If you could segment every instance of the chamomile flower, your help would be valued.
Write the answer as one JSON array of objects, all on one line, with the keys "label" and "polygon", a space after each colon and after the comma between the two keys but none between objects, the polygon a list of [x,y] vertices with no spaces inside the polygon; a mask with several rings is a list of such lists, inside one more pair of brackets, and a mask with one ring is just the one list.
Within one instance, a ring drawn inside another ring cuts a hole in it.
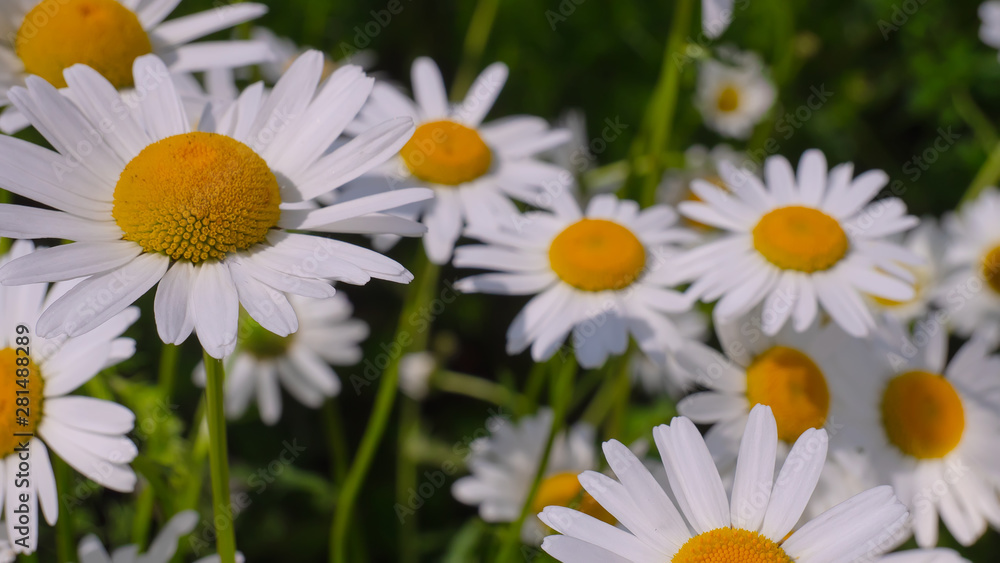
[{"label": "chamomile flower", "polygon": [[993,0],[985,2],[979,6],[978,12],[982,23],[979,32],[980,39],[986,44],[992,47],[1000,49],[1000,1]]},{"label": "chamomile flower", "polygon": [[776,98],[776,91],[771,81],[767,76],[763,64],[755,53],[729,52],[724,61],[709,59],[700,63],[695,104],[709,128],[724,136],[740,139],[749,137],[755,125],[760,122],[771,108]]},{"label": "chamomile flower", "polygon": [[[527,416],[515,423],[506,418],[493,417],[486,423],[491,436],[478,439],[471,444],[472,453],[467,464],[471,474],[456,481],[451,489],[454,497],[462,503],[478,507],[480,516],[487,522],[511,522],[517,520],[531,488],[543,454],[553,415],[550,410],[543,409],[537,415]],[[531,516],[522,529],[522,539],[527,543],[538,544],[544,535],[544,528],[539,520],[534,516],[550,505],[571,506],[602,520],[613,522],[609,515],[582,490],[576,476],[579,472],[595,469],[597,465],[594,429],[588,425],[579,423],[556,436],[543,481],[533,501]]]},{"label": "chamomile flower", "polygon": [[1000,192],[995,188],[988,188],[977,199],[964,205],[954,214],[946,216],[943,223],[948,239],[944,265],[948,273],[937,292],[936,303],[947,312],[949,320],[958,334],[967,337],[977,330],[981,330],[992,338],[1000,338],[1000,222],[996,221],[1000,214]]},{"label": "chamomile flower", "polygon": [[[60,89],[68,86],[63,71],[78,63],[94,68],[117,89],[130,89],[137,85],[132,71],[134,60],[152,53],[163,59],[171,72],[189,72],[224,67],[232,68],[265,61],[270,55],[265,43],[254,41],[191,42],[213,33],[259,17],[268,11],[265,5],[256,3],[237,3],[166,21],[180,2],[176,0],[8,0],[3,2],[0,29],[4,37],[13,37],[13,49],[0,46],[0,107],[9,104],[8,92],[12,87],[24,85],[27,75],[37,75]],[[0,126],[7,134],[25,127],[29,124],[22,114],[8,109],[0,118]]]},{"label": "chamomile flower", "polygon": [[601,366],[610,354],[624,354],[630,335],[635,338],[643,352],[663,364],[668,350],[677,348],[685,339],[669,315],[689,312],[692,302],[663,281],[667,273],[664,264],[679,243],[691,242],[697,237],[688,230],[672,227],[678,217],[671,207],[656,206],[640,211],[635,201],[619,201],[615,196],[606,194],[593,197],[584,213],[572,197],[561,198],[553,212],[537,211],[508,217],[511,221],[472,223],[466,234],[487,244],[462,246],[456,251],[455,266],[498,271],[472,276],[455,283],[460,291],[516,295],[535,295],[508,328],[507,352],[516,355],[529,347],[536,362],[551,357],[571,333],[578,363],[585,368]]},{"label": "chamomile flower", "polygon": [[850,380],[849,422],[842,431],[869,456],[877,479],[894,487],[901,500],[909,506],[916,541],[920,547],[931,547],[937,544],[939,518],[961,545],[971,545],[985,532],[988,523],[1000,527],[1000,416],[990,402],[1000,391],[1000,356],[990,356],[991,345],[979,335],[975,335],[947,362],[947,332],[939,325],[932,334],[924,329],[911,338],[899,323],[888,323],[881,334],[884,345],[863,362],[869,369],[859,369]]},{"label": "chamomile flower", "polygon": [[827,431],[810,429],[799,438],[775,480],[776,425],[769,408],[759,404],[752,412],[742,442],[732,495],[728,498],[721,479],[696,425],[684,417],[676,417],[669,426],[662,425],[652,431],[666,471],[671,494],[664,490],[638,458],[614,439],[604,444],[605,457],[619,480],[589,470],[578,477],[583,488],[623,526],[616,527],[569,508],[549,506],[540,517],[550,527],[564,535],[546,537],[541,548],[561,562],[589,561],[697,563],[707,561],[744,562],[851,563],[861,557],[886,551],[885,534],[903,527],[908,512],[887,486],[866,490],[795,529],[823,468],[827,450]]},{"label": "chamomile flower", "polygon": [[[569,141],[569,131],[551,129],[544,119],[531,116],[514,116],[483,124],[509,75],[505,64],[495,63],[484,70],[472,85],[464,101],[459,105],[450,104],[440,70],[430,58],[420,57],[412,65],[412,79],[415,102],[387,84],[377,83],[370,99],[352,128],[362,130],[392,117],[409,116],[417,125],[416,132],[397,157],[361,179],[354,187],[361,193],[378,193],[399,186],[425,186],[434,190],[436,197],[420,205],[413,205],[394,213],[420,220],[429,228],[423,242],[428,256],[436,264],[447,263],[466,221],[487,221],[508,209],[507,197],[511,196],[536,203],[544,188],[556,195],[572,190],[572,177],[568,171],[533,157]],[[382,249],[395,243],[395,237],[377,241]]]},{"label": "chamomile flower", "polygon": [[[339,294],[327,299],[315,299],[292,294],[287,298],[299,320],[299,331],[285,336],[279,336],[267,330],[245,312],[241,313],[235,353],[225,358],[226,372],[226,414],[233,419],[241,418],[255,396],[262,421],[273,426],[280,420],[282,409],[281,388],[286,389],[297,401],[310,408],[319,408],[326,399],[339,395],[341,383],[336,373],[329,365],[354,365],[363,357],[360,344],[369,334],[368,324],[352,317],[353,307],[345,296]],[[204,364],[199,364],[195,374],[196,381],[203,385],[205,379]]]},{"label": "chamomile flower", "polygon": [[[82,539],[78,547],[78,563],[147,563],[169,563],[176,552],[179,539],[195,530],[199,518],[198,513],[192,510],[179,513],[169,520],[153,541],[146,553],[139,555],[139,546],[131,545],[115,550],[111,557],[98,537],[90,534]],[[219,561],[219,557],[215,555],[200,559],[194,563],[211,563]],[[242,554],[237,554],[237,562],[242,563],[243,559]]]},{"label": "chamomile flower", "polygon": [[895,197],[870,203],[889,178],[880,170],[868,171],[852,180],[853,167],[850,163],[838,165],[828,172],[824,153],[812,149],[803,154],[796,174],[785,157],[773,156],[765,161],[763,184],[756,176],[723,163],[720,172],[730,192],[708,182],[695,180],[691,187],[701,201],[682,202],[678,208],[684,216],[727,232],[671,260],[669,282],[693,282],[686,293],[707,302],[719,300],[713,314],[722,323],[731,322],[763,302],[763,331],[772,336],[791,319],[795,330],[801,332],[811,326],[822,308],[850,335],[865,336],[876,325],[864,295],[905,302],[914,298],[914,275],[900,264],[917,265],[920,257],[886,238],[915,226],[917,218],[907,215],[905,205]]},{"label": "chamomile flower", "polygon": [[903,244],[907,249],[922,260],[921,265],[901,264],[901,266],[911,272],[914,278],[914,297],[907,301],[896,301],[879,298],[870,298],[873,308],[904,322],[915,320],[927,314],[931,307],[944,277],[943,268],[947,243],[945,237],[936,220],[930,216],[921,219],[919,226],[908,233],[905,238]]},{"label": "chamomile flower", "polygon": [[422,225],[380,212],[433,196],[429,189],[408,189],[366,197],[320,209],[304,208],[317,197],[359,176],[397,152],[413,131],[412,121],[402,118],[383,123],[330,153],[326,151],[368,97],[373,82],[356,67],[343,67],[320,86],[323,56],[313,51],[299,58],[265,100],[261,83],[247,89],[221,119],[203,118],[198,131],[192,131],[163,62],[151,55],[137,59],[135,75],[163,77],[143,93],[137,109],[143,119],[113,109],[124,103],[111,84],[90,68],[78,64],[65,72],[74,105],[41,78],[28,78],[28,89],[14,88],[9,95],[57,150],[52,151],[10,137],[0,138],[0,187],[57,209],[53,211],[14,205],[0,205],[0,237],[70,239],[78,242],[34,253],[0,268],[0,282],[10,285],[78,278],[87,278],[51,305],[39,321],[38,332],[44,336],[84,334],[121,311],[159,282],[154,307],[158,331],[164,342],[180,344],[195,330],[205,349],[216,359],[231,354],[236,346],[241,305],[260,326],[282,337],[298,330],[297,314],[285,294],[327,299],[334,294],[330,280],[362,285],[375,278],[407,283],[413,276],[398,263],[372,251],[334,239],[300,232],[422,234]]},{"label": "chamomile flower", "polygon": [[687,373],[690,379],[706,390],[687,395],[678,405],[678,412],[698,424],[713,425],[704,438],[723,474],[735,469],[739,447],[751,410],[758,404],[769,405],[776,420],[779,441],[778,458],[782,461],[794,443],[805,431],[842,423],[845,397],[839,388],[843,383],[845,370],[853,368],[842,356],[851,339],[834,325],[820,326],[818,322],[801,334],[786,326],[774,336],[766,336],[748,317],[744,322],[716,326],[723,354],[699,342],[690,342],[674,355],[678,363]]},{"label": "chamomile flower", "polygon": [[[135,307],[118,311],[85,335],[74,338],[44,339],[37,331],[38,316],[60,296],[71,291],[75,282],[64,282],[56,285],[38,284],[0,288],[0,397],[0,460],[0,502],[5,498],[4,511],[7,537],[16,553],[33,553],[38,545],[38,506],[48,523],[54,525],[59,515],[57,488],[49,454],[49,448],[74,469],[101,486],[120,492],[132,492],[137,477],[128,464],[137,456],[137,448],[126,436],[133,428],[135,417],[130,410],[113,402],[70,394],[103,370],[131,357],[135,350],[135,342],[120,335],[139,318]],[[0,258],[0,265],[45,251],[35,250],[29,241],[17,241],[7,256]],[[24,473],[23,464],[30,464],[31,479],[14,479],[18,472]],[[30,516],[27,523],[19,521],[24,510],[15,513],[23,503]],[[14,526],[28,526],[28,534],[17,533]],[[27,397],[26,405],[16,405],[14,397]],[[22,495],[30,499],[21,503]]]}]

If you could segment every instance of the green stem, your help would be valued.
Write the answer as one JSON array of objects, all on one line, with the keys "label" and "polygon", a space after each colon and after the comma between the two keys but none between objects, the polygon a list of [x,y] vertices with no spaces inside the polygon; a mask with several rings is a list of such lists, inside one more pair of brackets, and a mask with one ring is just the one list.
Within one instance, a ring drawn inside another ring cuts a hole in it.
[{"label": "green stem", "polygon": [[[0,237],[0,255],[4,255],[10,248],[14,240],[11,239]],[[12,199],[10,192],[0,189],[0,204],[10,203]]]},{"label": "green stem", "polygon": [[998,143],[998,135],[996,129],[990,120],[974,100],[967,89],[960,89],[953,93],[953,103],[957,113],[973,131],[975,136],[985,150],[989,150]]},{"label": "green stem", "polygon": [[136,503],[135,514],[132,523],[132,544],[139,546],[141,551],[146,546],[152,522],[155,500],[155,492],[152,486],[148,482],[144,482],[140,493]]},{"label": "green stem", "polygon": [[393,355],[381,377],[372,414],[339,496],[330,536],[330,561],[334,563],[345,563],[347,559],[347,541],[355,505],[375,454],[382,439],[392,411],[398,389],[399,365],[401,358],[411,351],[425,349],[429,327],[416,328],[424,322],[419,317],[419,311],[431,302],[440,274],[439,267],[429,261],[421,247],[418,252],[418,265],[414,285],[409,292],[401,314],[393,344],[400,347],[399,353]]},{"label": "green stem", "polygon": [[204,356],[206,375],[206,399],[209,441],[209,459],[216,530],[216,544],[221,563],[235,563],[236,547],[234,525],[231,506],[229,483],[229,470],[226,433],[226,422],[224,410],[224,368],[222,360],[213,358],[205,351]]},{"label": "green stem", "polygon": [[532,365],[525,388],[525,395],[529,404],[530,410],[519,414],[527,414],[534,411],[537,407],[548,372],[548,362],[544,363],[536,363]]},{"label": "green stem", "polygon": [[510,525],[505,538],[497,561],[502,563],[517,561],[517,552],[520,545],[521,530],[525,521],[529,517],[535,498],[546,473],[550,456],[557,435],[563,426],[568,408],[572,400],[574,379],[577,371],[577,366],[574,357],[565,361],[553,379],[551,392],[553,405],[553,418],[542,456],[531,486],[518,519]]},{"label": "green stem", "polygon": [[159,378],[158,383],[163,399],[169,402],[173,395],[175,385],[177,366],[180,348],[174,345],[164,343],[161,349],[161,354],[159,364]]},{"label": "green stem", "polygon": [[[636,165],[642,160],[646,160],[648,165],[638,199],[643,208],[655,204],[656,192],[664,170],[663,155],[667,148],[676,110],[682,65],[678,63],[683,54],[692,18],[693,0],[676,0],[669,37],[661,66],[661,74],[644,120],[644,126],[648,134],[648,144],[645,151],[635,151],[632,165]],[[638,172],[633,170],[633,175]]]},{"label": "green stem", "polygon": [[472,17],[465,39],[463,51],[463,57],[452,88],[452,98],[457,99],[465,95],[472,83],[493,27],[500,0],[479,0]]},{"label": "green stem", "polygon": [[68,503],[68,493],[73,487],[73,478],[72,469],[62,459],[55,455],[50,455],[57,484],[57,491],[63,491],[63,494],[59,495],[59,518],[56,523],[57,551],[57,560],[61,563],[67,563],[76,560],[73,524]]},{"label": "green stem", "polygon": [[503,406],[509,406],[516,410],[525,402],[521,397],[502,385],[482,378],[452,371],[444,370],[436,373],[432,379],[433,385],[443,391],[458,394]]},{"label": "green stem", "polygon": [[[419,433],[419,404],[408,397],[402,397],[399,419],[398,432],[396,495],[396,502],[406,507],[410,493],[417,488],[417,466],[409,450],[413,439]],[[415,563],[419,562],[418,537],[419,532],[417,514],[410,515],[401,522],[399,533],[399,562],[404,563]]]},{"label": "green stem", "polygon": [[962,198],[962,202],[970,201],[976,198],[986,187],[995,185],[1000,175],[1000,142],[993,149],[968,188]]}]

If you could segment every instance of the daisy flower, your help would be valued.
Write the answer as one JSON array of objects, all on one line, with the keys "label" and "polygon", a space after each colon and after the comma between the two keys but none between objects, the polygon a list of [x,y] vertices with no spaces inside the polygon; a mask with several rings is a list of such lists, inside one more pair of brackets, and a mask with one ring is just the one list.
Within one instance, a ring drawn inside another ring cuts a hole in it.
[{"label": "daisy flower", "polygon": [[907,301],[896,301],[869,297],[875,310],[881,311],[903,322],[913,321],[926,315],[929,311],[944,277],[943,267],[947,243],[943,232],[934,217],[925,217],[920,220],[919,226],[908,233],[903,242],[904,247],[923,261],[920,265],[904,264],[899,265],[913,274],[915,296]]},{"label": "daisy flower", "polygon": [[711,59],[705,60],[700,64],[695,99],[695,104],[709,128],[724,136],[740,139],[748,138],[756,124],[760,122],[770,109],[776,98],[776,91],[772,83],[765,73],[765,68],[757,55],[753,53],[730,52],[724,54],[725,62]]},{"label": "daisy flower", "polygon": [[[264,43],[253,41],[233,41],[191,42],[213,33],[259,17],[267,12],[267,7],[257,3],[229,4],[195,14],[166,21],[181,0],[3,0],[0,30],[4,36],[13,38],[12,47],[0,46],[0,107],[9,104],[8,91],[15,86],[23,86],[28,75],[37,75],[60,89],[68,86],[63,71],[78,63],[94,68],[118,89],[130,89],[137,85],[132,73],[133,62],[139,57],[153,53],[163,59],[171,72],[190,72],[223,67],[232,68],[268,60],[269,53]],[[7,109],[0,118],[0,127],[8,134],[22,129],[30,123],[22,113]]]},{"label": "daisy flower", "polygon": [[0,237],[69,239],[78,242],[41,251],[14,261],[0,269],[0,282],[10,285],[78,278],[87,278],[54,303],[39,319],[38,334],[80,336],[115,315],[159,283],[154,304],[156,325],[163,342],[181,344],[194,330],[209,355],[220,359],[234,352],[241,306],[260,326],[282,337],[298,330],[297,314],[285,294],[327,299],[334,294],[331,279],[359,285],[375,278],[407,283],[413,276],[398,263],[372,251],[333,239],[301,232],[422,234],[422,225],[380,212],[433,196],[429,189],[409,189],[366,197],[317,210],[302,208],[315,198],[359,176],[397,152],[413,131],[412,121],[402,118],[382,123],[331,153],[326,150],[367,98],[373,83],[358,67],[343,67],[320,86],[323,58],[317,51],[301,56],[265,100],[261,83],[246,89],[221,119],[203,118],[196,132],[186,118],[164,63],[153,55],[136,60],[135,76],[159,76],[161,80],[148,86],[137,107],[142,119],[114,109],[125,103],[110,83],[88,67],[77,65],[65,72],[74,105],[41,78],[29,77],[27,89],[14,88],[9,96],[57,150],[53,151],[12,138],[0,138],[0,187],[52,207],[54,211],[11,205],[0,205]]},{"label": "daisy flower", "polygon": [[[340,294],[322,300],[293,295],[288,299],[299,321],[299,331],[284,337],[269,332],[245,312],[241,312],[235,353],[225,358],[226,373],[225,390],[227,415],[232,419],[239,419],[245,412],[255,395],[261,419],[268,425],[276,425],[282,414],[281,386],[285,388],[296,400],[312,409],[320,407],[326,399],[339,395],[341,383],[336,373],[329,365],[354,365],[362,358],[360,344],[369,334],[367,323],[351,317],[354,308],[345,296]],[[195,380],[200,385],[205,385],[204,363],[196,367]]]},{"label": "daisy flower", "polygon": [[[114,551],[113,556],[109,555],[99,538],[92,534],[85,537],[79,544],[77,554],[79,559],[78,563],[137,563],[168,563],[173,557],[177,550],[177,546],[180,539],[194,530],[200,518],[195,510],[180,512],[169,520],[153,541],[146,553],[139,555],[139,546],[135,545],[126,546]],[[196,563],[213,563],[219,561],[219,557],[215,555],[199,559]],[[242,563],[243,559],[242,555],[237,554],[237,562]]]},{"label": "daisy flower", "polygon": [[982,23],[979,32],[980,39],[986,44],[995,48],[1000,48],[1000,1],[993,0],[985,2],[979,6],[978,12]]},{"label": "daisy flower", "polygon": [[407,354],[402,357],[399,364],[399,387],[402,393],[416,401],[423,401],[427,396],[430,390],[430,381],[438,367],[438,361],[432,353],[424,351]]},{"label": "daisy flower", "polygon": [[847,162],[828,171],[824,153],[811,149],[802,155],[796,174],[784,156],[772,156],[765,161],[763,182],[752,174],[722,163],[719,171],[731,191],[725,191],[708,182],[695,180],[691,187],[700,200],[680,203],[679,211],[688,218],[726,231],[717,238],[684,253],[670,262],[671,283],[693,282],[687,293],[706,302],[719,300],[713,314],[722,323],[732,322],[763,302],[763,330],[774,336],[791,317],[796,331],[804,331],[812,324],[821,308],[850,335],[865,336],[876,324],[863,295],[898,301],[910,301],[914,296],[914,275],[900,264],[918,265],[921,258],[886,237],[907,230],[918,222],[899,199],[889,198],[868,204],[889,179],[881,170],[868,171],[852,180],[853,166]]},{"label": "daisy flower", "polygon": [[773,336],[767,336],[747,318],[744,322],[716,326],[723,354],[699,342],[690,342],[675,354],[676,361],[688,374],[688,378],[706,390],[687,395],[678,405],[678,412],[698,424],[713,425],[704,438],[717,463],[725,474],[735,468],[740,443],[751,411],[758,404],[769,405],[777,424],[779,441],[778,458],[782,461],[792,446],[805,431],[842,423],[845,397],[841,389],[845,371],[857,368],[843,358],[851,339],[834,325],[820,326],[818,322],[804,332],[796,332],[787,326]]},{"label": "daisy flower", "polygon": [[665,262],[677,244],[697,239],[692,232],[672,227],[678,217],[671,207],[656,206],[640,211],[637,203],[606,194],[593,197],[584,213],[572,197],[562,197],[553,212],[537,211],[510,217],[510,222],[471,223],[466,234],[487,244],[463,246],[456,251],[455,266],[498,271],[462,279],[454,286],[461,291],[516,295],[535,295],[515,319],[508,331],[507,353],[516,355],[530,346],[533,359],[539,362],[552,356],[571,332],[577,361],[586,369],[602,365],[610,354],[624,354],[631,334],[645,353],[661,363],[666,362],[666,350],[679,348],[684,336],[668,315],[689,312],[692,301],[667,287]]},{"label": "daisy flower", "polygon": [[1000,416],[988,400],[997,398],[1000,387],[1000,356],[989,355],[992,346],[977,334],[957,352],[951,362],[947,362],[947,332],[940,325],[933,334],[923,330],[911,339],[899,323],[888,323],[880,335],[883,344],[874,356],[864,359],[868,369],[857,370],[850,379],[849,422],[842,431],[869,456],[877,479],[893,486],[912,514],[914,532],[918,546],[932,548],[938,541],[938,517],[961,545],[971,545],[985,532],[988,523],[1000,527]]},{"label": "daisy flower", "polygon": [[[452,488],[453,496],[462,503],[478,507],[480,516],[487,522],[512,522],[517,520],[534,481],[552,422],[553,412],[543,408],[537,415],[523,417],[515,424],[505,417],[493,417],[486,422],[491,434],[488,438],[479,438],[471,444],[472,452],[467,465],[472,475],[457,479]],[[572,506],[603,521],[615,521],[580,486],[575,476],[582,471],[591,470],[597,467],[594,428],[578,422],[567,431],[559,433],[554,442],[544,478],[533,501],[531,515],[539,514],[548,505]],[[540,521],[534,517],[525,521],[521,536],[525,542],[537,545],[546,533]]]},{"label": "daisy flower", "polygon": [[[58,517],[58,496],[48,448],[86,477],[104,487],[121,492],[132,492],[137,477],[128,465],[137,455],[137,448],[126,436],[133,428],[135,417],[129,409],[111,402],[70,394],[101,371],[131,357],[135,350],[135,341],[120,336],[140,316],[136,307],[119,311],[85,335],[74,338],[44,339],[36,329],[40,313],[62,294],[72,291],[74,281],[54,285],[38,284],[0,288],[0,396],[5,397],[0,407],[0,502],[5,498],[4,511],[7,538],[17,553],[33,553],[38,545],[38,505],[48,524],[54,525]],[[45,251],[33,249],[31,242],[17,240],[8,255],[0,259],[0,265]],[[30,464],[31,479],[14,479],[26,463]],[[18,406],[12,398],[21,395],[28,397],[27,405]],[[16,512],[21,504],[27,504],[29,518],[24,522],[23,510]],[[17,526],[28,526],[28,535],[16,531]],[[15,425],[16,417],[23,417],[25,424]],[[31,500],[24,503],[19,501],[24,495]],[[28,461],[23,457],[26,446]]]},{"label": "daisy flower", "polygon": [[664,490],[639,459],[618,441],[604,442],[605,457],[619,480],[589,470],[578,477],[582,487],[624,527],[616,527],[566,507],[550,506],[540,516],[545,523],[563,535],[546,537],[541,548],[562,562],[653,562],[694,563],[706,561],[815,562],[850,563],[862,557],[885,552],[887,536],[904,525],[907,511],[887,486],[874,488],[849,499],[793,531],[819,478],[827,452],[827,431],[810,429],[799,438],[775,480],[776,424],[769,408],[760,404],[752,411],[740,449],[740,457],[731,498],[727,496],[718,472],[695,425],[683,416],[652,430],[668,477],[670,493]]},{"label": "daisy flower", "polygon": [[[465,221],[485,221],[507,210],[507,195],[534,203],[572,189],[572,174],[561,168],[533,157],[567,142],[571,136],[568,131],[551,129],[544,119],[531,116],[514,116],[483,124],[509,75],[505,64],[495,63],[486,68],[475,81],[461,105],[450,104],[439,68],[430,58],[420,57],[412,65],[412,79],[415,102],[387,84],[377,83],[370,99],[351,130],[363,130],[392,117],[408,116],[417,124],[416,132],[396,158],[375,170],[354,186],[361,194],[390,190],[397,186],[425,186],[434,190],[435,199],[397,211],[401,215],[420,219],[429,228],[424,243],[428,258],[437,265],[448,262]],[[386,248],[396,241],[392,238],[379,240],[380,248]]]},{"label": "daisy flower", "polygon": [[993,338],[1000,337],[1000,223],[996,220],[1000,215],[1000,192],[995,188],[988,188],[977,199],[964,205],[955,213],[945,217],[943,224],[948,237],[944,263],[947,273],[936,295],[936,302],[947,313],[949,321],[960,335],[967,337],[977,330],[982,330]]}]

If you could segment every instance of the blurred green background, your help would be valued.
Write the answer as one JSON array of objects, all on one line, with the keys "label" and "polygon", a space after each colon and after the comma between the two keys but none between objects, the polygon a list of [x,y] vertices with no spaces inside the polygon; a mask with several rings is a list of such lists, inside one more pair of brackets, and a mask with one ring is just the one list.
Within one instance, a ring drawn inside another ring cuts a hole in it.
[{"label": "blurred green background", "polygon": [[[914,214],[938,214],[953,209],[997,142],[996,122],[1000,115],[1000,67],[996,51],[978,40],[978,2],[913,0],[811,1],[752,0],[721,39],[699,47],[696,34],[688,52],[697,59],[726,44],[759,52],[771,68],[779,90],[777,105],[746,146],[755,156],[777,151],[795,162],[805,148],[822,148],[831,164],[852,160],[859,171],[878,167],[903,184],[903,197]],[[586,114],[591,138],[599,137],[605,118],[629,125],[624,135],[596,157],[598,167],[625,159],[658,77],[674,5],[671,1],[501,0],[481,57],[465,60],[462,54],[477,1],[396,0],[403,9],[395,15],[387,10],[390,1],[266,0],[272,11],[257,23],[338,59],[356,49],[372,50],[378,57],[373,69],[381,76],[409,85],[409,68],[415,56],[432,56],[450,81],[464,64],[480,68],[497,59],[510,65],[510,79],[490,117],[524,113],[555,119],[572,107]],[[286,396],[283,420],[276,428],[264,427],[253,413],[229,427],[234,481],[244,487],[251,502],[236,518],[238,545],[253,562],[326,560],[333,491],[327,479],[350,460],[331,458],[327,428],[332,412],[304,410]],[[392,423],[361,497],[355,535],[370,561],[471,561],[486,557],[488,530],[474,519],[475,509],[458,504],[450,495],[451,474],[408,522],[420,526],[417,549],[400,554],[396,511],[396,423]],[[187,376],[201,354],[194,341],[183,348],[176,405],[164,407],[152,387],[159,358],[151,316],[133,330],[141,352],[105,384],[93,384],[88,391],[114,396],[134,408],[163,445],[153,451],[143,449],[147,471],[169,482],[191,479],[178,464],[191,445],[185,438],[200,395]],[[509,358],[503,352],[505,328],[523,303],[519,298],[463,296],[459,306],[447,307],[435,322],[432,343],[455,351],[448,368],[505,382],[522,382],[531,366],[525,357]],[[495,407],[466,398],[436,393],[420,406],[422,423],[413,449],[426,460],[419,466],[420,482],[437,479],[423,474],[440,470],[444,460],[458,459]],[[109,545],[125,545],[133,538],[133,498],[99,490],[70,513],[78,533],[95,532]],[[405,288],[374,282],[366,287],[345,290],[374,331],[366,344],[366,357],[375,357],[391,339]],[[670,149],[679,155],[692,144],[714,145],[722,140],[704,128],[692,102],[697,64],[686,65]],[[363,366],[338,370],[344,383],[339,412],[351,452],[365,427],[376,385],[353,390],[351,376],[363,376]],[[635,437],[672,416],[670,403],[637,394],[629,428]],[[1000,543],[994,531],[964,554],[975,562],[995,561]],[[815,88],[832,92],[827,103],[800,119]],[[213,0],[184,0],[177,13],[190,13],[218,6]],[[290,465],[274,462],[292,440],[304,449]],[[412,259],[417,245],[409,240],[390,253],[405,264]],[[924,154],[942,134],[948,137],[947,150]],[[54,560],[54,547],[43,539],[40,560]],[[456,280],[462,273],[446,268],[441,279]],[[206,480],[202,514],[211,514]]]}]

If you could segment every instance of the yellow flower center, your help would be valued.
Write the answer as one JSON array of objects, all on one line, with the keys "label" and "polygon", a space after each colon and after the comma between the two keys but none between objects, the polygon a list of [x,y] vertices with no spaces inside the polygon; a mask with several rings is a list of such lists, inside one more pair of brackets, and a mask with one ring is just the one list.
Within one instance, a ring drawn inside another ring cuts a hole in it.
[{"label": "yellow flower center", "polygon": [[825,423],[829,411],[830,395],[824,375],[817,365],[806,355],[795,349],[780,346],[776,346],[757,357],[747,369],[747,399],[751,405],[762,404],[770,406],[776,420],[779,439],[791,444],[808,428],[821,428]]},{"label": "yellow flower center", "polygon": [[983,267],[982,269],[984,277],[988,284],[995,292],[1000,293],[1000,246],[991,249],[983,260]]},{"label": "yellow flower center", "polygon": [[837,220],[814,208],[791,206],[773,210],[763,216],[753,230],[754,247],[770,262],[781,269],[800,271],[810,273],[829,269],[840,261],[847,253],[849,246],[848,238]]},{"label": "yellow flower center", "polygon": [[731,86],[727,86],[721,90],[717,99],[717,107],[720,112],[731,112],[735,110],[739,107],[740,97],[739,91],[735,88]]},{"label": "yellow flower center", "polygon": [[239,329],[239,347],[259,359],[270,359],[284,356],[294,337],[291,335],[284,337],[279,336],[267,330],[245,312],[241,310]]},{"label": "yellow flower center", "polygon": [[477,131],[450,120],[442,120],[422,124],[416,130],[413,136],[401,150],[402,158],[413,175],[424,181],[437,184],[454,186],[475,180],[487,172],[492,164],[492,153]]},{"label": "yellow flower center", "polygon": [[212,259],[221,259],[231,252],[248,249],[264,241],[269,230],[276,225],[280,215],[279,183],[265,161],[246,145],[229,137],[211,133],[195,132],[169,137],[148,146],[125,167],[115,189],[113,215],[128,240],[138,243],[147,252],[165,254],[175,260],[185,260],[195,263]]},{"label": "yellow flower center", "polygon": [[84,64],[97,70],[118,89],[133,86],[132,66],[135,59],[152,52],[152,45],[137,16],[116,0],[44,0],[27,14],[17,34],[15,47],[27,73],[40,76],[58,88],[66,87],[62,71],[76,64]]},{"label": "yellow flower center", "polygon": [[43,395],[44,383],[37,367],[28,356],[16,354],[16,349],[0,349],[0,460],[12,454],[20,443],[27,441],[30,437],[14,436],[15,433],[34,433],[42,417]]},{"label": "yellow flower center", "polygon": [[616,519],[609,513],[590,495],[581,486],[575,473],[565,472],[547,477],[541,484],[532,503],[532,513],[538,515],[546,506],[560,506],[573,508],[609,524],[616,524]]},{"label": "yellow flower center", "polygon": [[882,422],[890,442],[906,454],[919,459],[942,458],[954,449],[960,442],[965,426],[964,410],[961,398],[948,380],[939,375],[921,371],[912,371],[893,377],[884,392],[881,405]]},{"label": "yellow flower center", "polygon": [[567,284],[586,291],[620,290],[632,284],[643,272],[646,261],[646,251],[639,239],[627,228],[617,223],[601,219],[583,219],[568,227],[556,236],[549,249],[549,258],[552,269]]},{"label": "yellow flower center", "polygon": [[688,540],[672,558],[672,563],[789,563],[793,561],[778,544],[756,532],[741,529],[725,528],[718,528],[698,535]]}]

